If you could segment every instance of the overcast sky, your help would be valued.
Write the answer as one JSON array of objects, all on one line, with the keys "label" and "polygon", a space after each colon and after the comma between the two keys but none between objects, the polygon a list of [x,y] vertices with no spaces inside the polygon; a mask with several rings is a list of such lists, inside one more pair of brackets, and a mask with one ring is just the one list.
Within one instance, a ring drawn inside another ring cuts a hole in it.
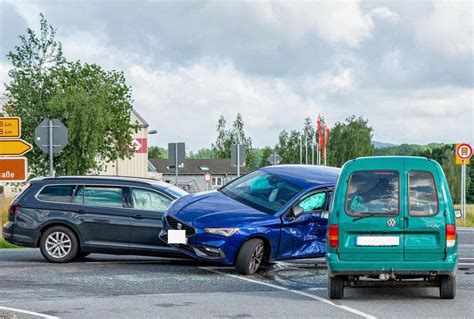
[{"label": "overcast sky", "polygon": [[49,23],[57,29],[57,37],[62,43],[67,59],[99,64],[105,68],[123,70],[133,91],[134,106],[159,134],[150,136],[150,145],[164,145],[172,141],[184,141],[191,150],[207,147],[215,140],[215,127],[221,113],[230,123],[239,111],[244,117],[247,132],[252,138],[255,146],[274,145],[280,130],[301,128],[306,115],[315,120],[320,112],[331,126],[353,114],[367,118],[374,129],[374,139],[389,143],[474,142],[474,85],[473,2],[382,2],[321,2],[312,4],[293,2],[190,2],[172,3],[148,1],[63,1],[0,1],[0,82],[7,82],[10,65],[5,55],[18,44],[18,36],[28,27],[38,30],[39,12],[43,12]]}]

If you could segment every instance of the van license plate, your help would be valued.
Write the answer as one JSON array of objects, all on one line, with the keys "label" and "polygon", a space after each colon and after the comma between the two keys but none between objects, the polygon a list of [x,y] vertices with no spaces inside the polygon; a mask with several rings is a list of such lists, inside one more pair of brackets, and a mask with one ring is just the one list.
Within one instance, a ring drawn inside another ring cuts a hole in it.
[{"label": "van license plate", "polygon": [[398,246],[399,244],[399,237],[397,236],[358,236],[356,241],[356,245],[359,246]]},{"label": "van license plate", "polygon": [[185,230],[174,230],[170,229],[169,231],[168,229],[168,244],[186,244],[187,241],[186,234]]}]

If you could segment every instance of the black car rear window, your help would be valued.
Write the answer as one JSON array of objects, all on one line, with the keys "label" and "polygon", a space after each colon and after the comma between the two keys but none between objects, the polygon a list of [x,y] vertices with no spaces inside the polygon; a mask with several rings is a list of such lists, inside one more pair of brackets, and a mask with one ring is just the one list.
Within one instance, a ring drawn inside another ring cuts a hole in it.
[{"label": "black car rear window", "polygon": [[349,215],[356,216],[370,214],[376,214],[394,216],[399,215],[399,173],[396,171],[377,171],[356,171],[351,176],[347,187],[346,202],[346,211]]},{"label": "black car rear window", "polygon": [[55,202],[70,203],[72,200],[73,192],[75,188],[75,185],[51,185],[49,186],[45,186],[40,192],[37,196],[38,199],[44,201]]}]

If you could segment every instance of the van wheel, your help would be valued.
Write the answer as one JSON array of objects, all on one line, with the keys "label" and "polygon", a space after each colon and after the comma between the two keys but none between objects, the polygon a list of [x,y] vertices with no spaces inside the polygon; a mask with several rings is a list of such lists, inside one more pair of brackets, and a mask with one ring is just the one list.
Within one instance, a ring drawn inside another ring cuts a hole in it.
[{"label": "van wheel", "polygon": [[235,266],[236,270],[241,274],[246,275],[253,275],[257,271],[259,267],[262,263],[264,255],[264,242],[260,239],[251,239],[244,243],[241,248],[238,254],[236,259]]},{"label": "van wheel", "polygon": [[75,235],[71,230],[66,227],[62,226],[53,226],[45,231],[42,236],[40,242],[40,249],[43,256],[47,261],[55,263],[66,263],[70,261],[77,255],[79,248],[78,241]]},{"label": "van wheel", "polygon": [[342,299],[344,295],[344,278],[340,276],[333,276],[335,277],[328,276],[328,295],[329,299]]},{"label": "van wheel", "polygon": [[452,299],[455,297],[456,293],[456,277],[454,276],[445,275],[440,277],[440,298],[443,299]]}]

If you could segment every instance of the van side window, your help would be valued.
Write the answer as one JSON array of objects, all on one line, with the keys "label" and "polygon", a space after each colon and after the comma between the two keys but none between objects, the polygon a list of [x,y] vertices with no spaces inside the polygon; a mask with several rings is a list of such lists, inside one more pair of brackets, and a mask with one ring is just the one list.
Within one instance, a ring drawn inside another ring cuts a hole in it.
[{"label": "van side window", "polygon": [[433,176],[430,172],[424,171],[409,171],[409,216],[432,216],[438,214],[438,201],[435,183]]},{"label": "van side window", "polygon": [[123,196],[121,187],[99,186],[84,186],[84,204],[89,205],[99,206],[106,207],[123,207]]},{"label": "van side window", "polygon": [[76,185],[51,185],[43,188],[39,194],[37,195],[37,199],[44,201],[55,202],[70,203],[72,200],[73,192]]},{"label": "van side window", "polygon": [[356,171],[351,176],[347,188],[346,201],[345,205],[347,214],[354,216],[363,215],[369,213],[395,216],[399,214],[399,173],[396,171]]},{"label": "van side window", "polygon": [[172,200],[166,197],[165,196],[149,190],[137,188],[132,188],[131,193],[133,201],[133,208],[136,209],[153,211],[160,212],[164,212],[170,205]]}]

